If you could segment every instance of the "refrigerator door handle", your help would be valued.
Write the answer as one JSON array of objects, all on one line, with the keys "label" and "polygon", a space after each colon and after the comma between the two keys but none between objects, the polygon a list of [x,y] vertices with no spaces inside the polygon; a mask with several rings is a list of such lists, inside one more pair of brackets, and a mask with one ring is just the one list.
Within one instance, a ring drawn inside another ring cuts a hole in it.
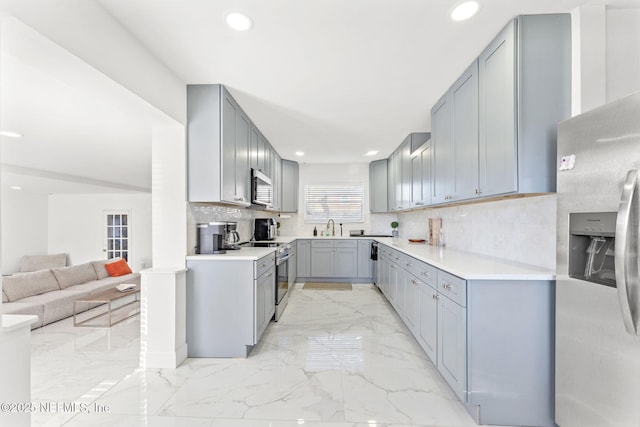
[{"label": "refrigerator door handle", "polygon": [[630,170],[627,174],[624,184],[617,217],[615,240],[615,271],[617,291],[623,319],[627,332],[633,335],[639,335],[640,301],[640,280],[638,260],[638,255],[640,216],[640,192],[639,186],[640,175],[638,170]]}]

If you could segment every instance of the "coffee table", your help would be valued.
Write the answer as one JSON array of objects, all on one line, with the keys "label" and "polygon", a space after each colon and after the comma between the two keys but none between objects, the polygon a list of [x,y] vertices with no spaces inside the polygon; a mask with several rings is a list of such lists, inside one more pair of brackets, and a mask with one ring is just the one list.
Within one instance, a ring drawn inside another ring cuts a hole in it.
[{"label": "coffee table", "polygon": [[[79,298],[74,301],[73,310],[74,326],[93,327],[110,327],[140,313],[140,286],[135,286],[137,288],[122,292],[114,288],[92,295]],[[77,308],[78,304],[91,304],[93,303],[98,305],[88,309],[87,312],[93,311],[102,307],[106,308],[106,311],[78,322],[78,315]],[[134,305],[134,311],[125,313],[124,317],[118,316],[114,316],[114,314]],[[88,322],[101,317],[106,317],[107,321],[106,324],[93,324]],[[115,305],[130,296],[132,296],[132,301],[123,303],[122,305]]]}]

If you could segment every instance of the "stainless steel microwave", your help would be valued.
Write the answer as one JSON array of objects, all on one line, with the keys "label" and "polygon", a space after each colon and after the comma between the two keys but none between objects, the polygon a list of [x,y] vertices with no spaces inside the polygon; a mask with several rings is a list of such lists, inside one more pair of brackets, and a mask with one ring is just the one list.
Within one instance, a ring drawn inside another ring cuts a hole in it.
[{"label": "stainless steel microwave", "polygon": [[251,195],[252,204],[260,205],[269,208],[273,207],[273,188],[271,179],[267,176],[258,170],[252,168]]}]

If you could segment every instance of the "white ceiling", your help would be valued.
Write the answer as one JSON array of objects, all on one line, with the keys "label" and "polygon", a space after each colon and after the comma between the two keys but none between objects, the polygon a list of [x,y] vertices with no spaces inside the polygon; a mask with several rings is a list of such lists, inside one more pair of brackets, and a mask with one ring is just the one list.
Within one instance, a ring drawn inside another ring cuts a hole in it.
[{"label": "white ceiling", "polygon": [[[409,132],[430,130],[429,109],[507,21],[518,14],[567,12],[583,4],[612,4],[618,7],[640,6],[640,0],[587,1],[583,0],[482,0],[479,14],[467,22],[454,23],[447,16],[455,0],[97,0],[101,5],[186,83],[224,83],[282,157],[309,163],[364,163],[388,156]],[[150,126],[166,119],[136,98],[79,61],[63,49],[16,26],[3,27],[0,124],[25,134],[20,140],[1,139],[2,162],[31,177],[87,184],[85,191],[101,187],[135,191],[150,188]],[[242,10],[254,19],[254,28],[244,34],[227,28],[223,17],[230,10]],[[376,157],[363,157],[367,150],[381,150]],[[305,151],[304,158],[296,158],[294,151]],[[32,170],[45,170],[40,176]],[[46,192],[68,191],[51,189]]]}]

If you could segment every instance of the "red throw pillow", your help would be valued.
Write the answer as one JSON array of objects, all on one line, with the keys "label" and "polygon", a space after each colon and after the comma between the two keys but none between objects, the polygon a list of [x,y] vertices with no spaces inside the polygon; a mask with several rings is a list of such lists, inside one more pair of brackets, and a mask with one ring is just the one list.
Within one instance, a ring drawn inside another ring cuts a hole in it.
[{"label": "red throw pillow", "polygon": [[128,274],[132,273],[132,271],[125,260],[121,258],[121,260],[110,263],[105,264],[105,267],[110,276],[114,277]]}]

